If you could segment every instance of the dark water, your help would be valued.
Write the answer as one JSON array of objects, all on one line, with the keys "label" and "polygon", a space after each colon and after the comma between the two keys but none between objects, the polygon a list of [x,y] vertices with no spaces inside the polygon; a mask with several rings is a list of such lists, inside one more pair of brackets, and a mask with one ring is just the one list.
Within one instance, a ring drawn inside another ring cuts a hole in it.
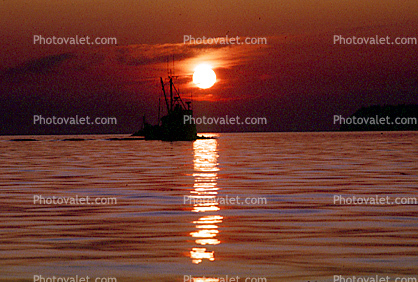
[{"label": "dark water", "polygon": [[[65,277],[69,276],[114,277],[119,281],[183,281],[185,274],[194,277],[191,281],[223,281],[222,277],[230,276],[265,278],[269,281],[332,281],[334,275],[366,277],[374,275],[396,277],[418,277],[418,204],[354,205],[334,204],[334,195],[365,197],[418,198],[418,132],[393,133],[265,133],[217,134],[218,139],[171,143],[137,140],[108,140],[117,136],[50,136],[0,137],[0,280],[33,281],[33,275]],[[62,197],[116,198],[117,203],[100,205],[62,204],[49,205],[33,204],[35,195]],[[239,196],[241,200],[248,197],[262,201],[255,204],[211,203],[184,203],[184,199],[230,198]],[[16,139],[35,139],[26,141]]]}]

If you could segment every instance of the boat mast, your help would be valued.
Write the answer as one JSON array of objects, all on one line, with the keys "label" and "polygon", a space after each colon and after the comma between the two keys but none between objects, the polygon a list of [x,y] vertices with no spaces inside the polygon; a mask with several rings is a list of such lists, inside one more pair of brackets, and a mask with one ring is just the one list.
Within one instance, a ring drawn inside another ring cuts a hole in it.
[{"label": "boat mast", "polygon": [[172,76],[169,76],[170,90],[170,103],[171,109],[169,110],[173,111],[173,103],[174,105],[173,101],[174,103],[173,94],[173,85]]},{"label": "boat mast", "polygon": [[160,123],[160,118],[161,104],[161,94],[159,98],[158,109],[158,126]]},{"label": "boat mast", "polygon": [[160,81],[162,86],[162,90],[164,95],[165,100],[167,109],[167,112],[170,112],[170,109],[169,104],[165,90],[164,82],[163,81],[162,77],[160,77]]},{"label": "boat mast", "polygon": [[173,111],[174,105],[173,88],[173,82],[172,80],[174,75],[174,53],[172,56],[172,60],[173,68],[171,69],[170,70],[169,78],[170,88],[170,97],[171,111]]}]

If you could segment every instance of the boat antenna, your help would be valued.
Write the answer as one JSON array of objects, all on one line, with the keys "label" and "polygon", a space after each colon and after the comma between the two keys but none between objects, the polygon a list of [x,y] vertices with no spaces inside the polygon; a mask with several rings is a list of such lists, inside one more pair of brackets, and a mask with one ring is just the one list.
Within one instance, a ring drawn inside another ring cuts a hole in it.
[{"label": "boat antenna", "polygon": [[167,62],[166,68],[167,66],[167,75],[170,76],[169,63],[169,57],[167,57],[166,64]]},{"label": "boat antenna", "polygon": [[175,70],[174,67],[174,55],[173,53],[172,58],[173,70],[172,68],[173,75],[173,77],[175,72],[173,71]]},{"label": "boat antenna", "polygon": [[167,96],[165,89],[165,87],[162,77],[160,77],[160,81],[162,88],[162,89],[164,96],[166,104],[168,114],[170,112],[170,108]]},{"label": "boat antenna", "polygon": [[173,111],[173,106],[174,102],[173,95],[173,83],[172,79],[173,79],[170,75],[169,79],[170,93],[170,111]]}]

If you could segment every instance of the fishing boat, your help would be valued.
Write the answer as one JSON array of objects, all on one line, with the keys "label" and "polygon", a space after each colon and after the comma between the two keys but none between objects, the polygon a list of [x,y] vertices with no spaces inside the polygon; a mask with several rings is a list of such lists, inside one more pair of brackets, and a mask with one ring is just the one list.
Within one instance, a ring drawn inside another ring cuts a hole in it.
[{"label": "fishing boat", "polygon": [[[161,98],[159,99],[158,114],[158,123],[154,125],[148,123],[144,115],[143,120],[143,124],[141,130],[133,134],[135,136],[144,136],[145,140],[179,141],[193,141],[197,139],[197,135],[196,124],[192,123],[184,123],[185,116],[193,116],[193,112],[191,106],[191,101],[184,102],[181,97],[179,91],[173,83],[175,76],[169,75],[166,84],[161,76],[160,80],[166,108],[163,112],[161,105]],[[163,113],[165,115],[160,118]]]}]

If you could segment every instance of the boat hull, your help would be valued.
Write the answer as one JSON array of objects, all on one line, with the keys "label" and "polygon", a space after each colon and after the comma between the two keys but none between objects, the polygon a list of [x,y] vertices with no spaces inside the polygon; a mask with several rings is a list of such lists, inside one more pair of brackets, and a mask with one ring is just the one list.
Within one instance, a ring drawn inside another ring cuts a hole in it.
[{"label": "boat hull", "polygon": [[196,124],[192,123],[184,123],[185,116],[190,116],[194,113],[190,110],[178,110],[171,113],[161,118],[161,125],[156,125],[144,124],[143,133],[145,140],[151,140],[174,141],[193,141],[197,139],[197,135]]}]

